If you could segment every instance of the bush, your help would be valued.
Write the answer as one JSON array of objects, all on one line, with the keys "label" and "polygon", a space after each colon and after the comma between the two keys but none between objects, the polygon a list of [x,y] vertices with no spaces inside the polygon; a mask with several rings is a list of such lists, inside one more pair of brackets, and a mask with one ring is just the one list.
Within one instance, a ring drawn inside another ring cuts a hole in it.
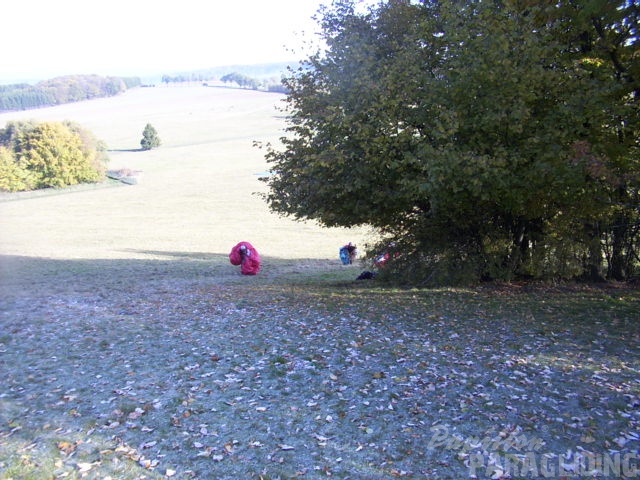
[{"label": "bush", "polygon": [[63,187],[80,183],[92,183],[104,179],[105,169],[107,160],[106,149],[91,133],[72,123],[47,122],[43,123],[23,122],[10,122],[6,128],[0,130],[0,189],[8,191],[21,191],[52,187]]},{"label": "bush", "polygon": [[34,176],[26,169],[17,164],[13,152],[5,147],[0,146],[0,190],[12,192],[22,191],[32,189],[35,182]]},{"label": "bush", "polygon": [[149,150],[160,146],[160,139],[156,130],[152,125],[148,123],[145,127],[143,131],[143,137],[140,143],[143,150]]}]

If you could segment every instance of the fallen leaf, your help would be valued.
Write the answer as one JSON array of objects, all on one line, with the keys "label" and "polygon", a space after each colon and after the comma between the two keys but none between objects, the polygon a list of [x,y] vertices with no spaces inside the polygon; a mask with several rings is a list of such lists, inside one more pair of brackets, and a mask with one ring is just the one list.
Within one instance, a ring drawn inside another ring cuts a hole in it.
[{"label": "fallen leaf", "polygon": [[146,411],[141,408],[137,407],[133,412],[129,413],[128,418],[133,420],[138,418],[142,416],[145,412]]},{"label": "fallen leaf", "polygon": [[147,469],[152,469],[156,467],[159,463],[159,461],[158,460],[154,460],[143,458],[142,457],[139,461],[139,465]]},{"label": "fallen leaf", "polygon": [[89,471],[93,468],[94,464],[93,463],[81,462],[82,463],[78,463],[77,466],[79,470],[80,473],[85,473]]},{"label": "fallen leaf", "polygon": [[66,441],[62,441],[57,444],[57,448],[63,453],[67,455],[73,453],[76,449],[77,444]]}]

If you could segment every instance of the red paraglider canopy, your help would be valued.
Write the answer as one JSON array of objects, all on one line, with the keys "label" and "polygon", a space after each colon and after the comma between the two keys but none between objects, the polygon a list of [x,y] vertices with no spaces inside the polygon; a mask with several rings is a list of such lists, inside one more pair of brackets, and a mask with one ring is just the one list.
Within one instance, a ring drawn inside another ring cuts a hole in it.
[{"label": "red paraglider canopy", "polygon": [[248,242],[242,241],[234,246],[229,255],[230,263],[234,265],[241,265],[241,273],[244,275],[255,275],[260,271],[261,265],[261,260],[258,251]]}]

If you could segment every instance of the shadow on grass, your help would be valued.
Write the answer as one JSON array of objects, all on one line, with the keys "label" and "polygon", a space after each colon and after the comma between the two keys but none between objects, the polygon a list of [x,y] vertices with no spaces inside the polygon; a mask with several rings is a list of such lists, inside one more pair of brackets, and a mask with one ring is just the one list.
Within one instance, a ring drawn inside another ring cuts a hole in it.
[{"label": "shadow on grass", "polygon": [[424,311],[446,312],[447,316],[456,320],[482,318],[492,322],[513,317],[532,318],[544,323],[540,331],[589,326],[597,329],[600,324],[615,331],[639,334],[640,324],[637,320],[637,313],[640,309],[640,289],[530,287],[505,289],[488,286],[475,288],[397,289],[370,280],[362,281],[355,280],[363,267],[359,265],[342,266],[337,259],[295,259],[263,256],[262,270],[257,276],[242,276],[239,267],[230,264],[227,253],[169,251],[132,249],[126,252],[133,258],[107,259],[61,259],[0,255],[0,296],[9,304],[12,300],[22,303],[55,295],[100,295],[108,298],[116,292],[125,292],[134,297],[142,297],[149,292],[158,291],[179,295],[198,290],[215,291],[232,288],[245,301],[252,302],[251,298],[286,297],[288,302],[316,305],[352,306],[381,315],[409,317],[413,323],[424,321]]},{"label": "shadow on grass", "polygon": [[270,285],[299,286],[309,285],[324,290],[317,292],[308,292],[309,295],[324,295],[327,289],[334,289],[333,295],[339,294],[348,297],[365,293],[410,299],[438,296],[469,306],[490,306],[500,310],[503,303],[522,304],[525,308],[555,313],[559,309],[573,313],[586,314],[590,308],[598,308],[609,302],[612,309],[625,304],[638,305],[640,294],[639,289],[604,286],[597,287],[540,285],[518,286],[502,286],[489,284],[475,288],[436,288],[426,289],[396,288],[371,280],[357,281],[357,276],[367,267],[358,263],[344,267],[337,259],[305,258],[299,259],[262,255],[262,270],[256,277],[241,276],[239,267],[230,264],[228,253],[131,249],[120,251],[131,258],[81,259],[61,259],[12,255],[0,255],[0,291],[26,294],[49,288],[53,291],[98,288],[132,288],[147,283],[160,282],[164,284],[213,286],[238,282],[258,287]]},{"label": "shadow on grass", "polygon": [[[425,468],[435,463],[459,470],[445,475],[425,475],[425,478],[463,478],[467,471],[454,452],[442,447],[426,456],[419,454],[430,440],[430,429],[418,427],[440,424],[444,418],[461,432],[478,438],[499,424],[520,426],[529,438],[541,438],[550,452],[563,452],[583,443],[583,437],[599,452],[623,431],[636,431],[639,292],[602,290],[517,292],[496,289],[383,289],[351,281],[359,266],[344,267],[329,260],[264,257],[263,272],[255,277],[242,277],[225,253],[129,250],[130,259],[47,259],[20,256],[0,256],[0,478],[158,478],[170,468],[178,471],[177,478],[189,478],[192,470],[203,475],[195,478],[256,478],[265,466],[281,469],[268,452],[282,452],[283,438],[292,457],[283,457],[281,476],[277,470],[271,478],[295,478],[294,472],[322,457],[343,458],[352,478],[394,478],[391,471],[370,471],[388,459],[386,451],[395,451],[394,468]],[[379,442],[385,449],[360,452],[359,446]],[[159,460],[158,476],[140,460]],[[320,432],[322,445],[309,441],[309,433]],[[378,393],[389,392],[375,409]]]},{"label": "shadow on grass", "polygon": [[99,478],[118,478],[124,480],[144,478],[153,479],[167,478],[159,472],[151,470],[144,465],[152,463],[142,453],[106,432],[97,432],[93,425],[78,415],[72,415],[51,407],[47,410],[45,419],[42,412],[30,411],[20,399],[14,400],[0,398],[0,468],[0,478],[32,479],[47,478],[82,478],[99,473]]},{"label": "shadow on grass", "polygon": [[21,201],[36,198],[61,195],[65,195],[75,193],[79,193],[106,188],[110,188],[124,186],[124,184],[120,181],[109,178],[106,179],[98,183],[88,183],[58,188],[45,188],[21,192],[0,192],[0,202],[17,201]]},{"label": "shadow on grass", "polygon": [[212,286],[234,283],[256,286],[274,284],[323,284],[336,284],[354,282],[359,272],[358,266],[344,267],[337,262],[324,259],[290,259],[262,256],[262,270],[256,277],[241,276],[239,267],[230,264],[227,253],[140,250],[132,249],[126,252],[133,258],[105,259],[59,259],[10,255],[0,255],[0,292],[5,295],[24,296],[54,292],[64,292],[117,289],[127,288],[133,290],[147,285],[156,284],[166,287],[185,288],[192,286]]}]

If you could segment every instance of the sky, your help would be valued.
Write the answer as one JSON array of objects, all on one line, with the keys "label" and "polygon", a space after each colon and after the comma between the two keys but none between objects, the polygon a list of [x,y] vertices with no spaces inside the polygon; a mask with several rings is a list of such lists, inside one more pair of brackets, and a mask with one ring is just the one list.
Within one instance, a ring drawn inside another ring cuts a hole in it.
[{"label": "sky", "polygon": [[317,24],[311,18],[327,0],[113,0],[102,2],[91,0],[9,0],[4,2],[0,11],[0,84],[47,79],[60,75],[89,74],[124,76],[139,76],[174,73],[226,65],[253,64],[300,60],[309,55],[308,43],[317,39]]}]

